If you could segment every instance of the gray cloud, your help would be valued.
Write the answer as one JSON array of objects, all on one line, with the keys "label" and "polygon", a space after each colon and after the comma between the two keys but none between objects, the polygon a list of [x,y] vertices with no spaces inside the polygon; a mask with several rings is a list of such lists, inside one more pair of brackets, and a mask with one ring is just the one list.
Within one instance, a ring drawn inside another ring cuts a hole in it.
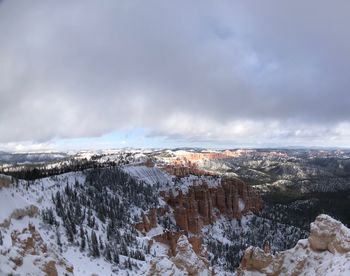
[{"label": "gray cloud", "polygon": [[79,1],[9,0],[0,4],[0,143],[29,140],[43,142],[56,138],[69,138],[97,136],[116,130],[127,130],[135,128],[150,129],[149,135],[162,136],[175,139],[203,140],[248,141],[258,144],[274,139],[276,143],[314,143],[327,144],[327,138],[334,144],[349,145],[349,133],[346,129],[350,120],[349,106],[350,36],[348,28],[350,19],[347,13],[350,7],[349,1],[291,1],[287,2],[275,1],[177,1],[172,3],[161,1],[103,1],[83,0]]}]

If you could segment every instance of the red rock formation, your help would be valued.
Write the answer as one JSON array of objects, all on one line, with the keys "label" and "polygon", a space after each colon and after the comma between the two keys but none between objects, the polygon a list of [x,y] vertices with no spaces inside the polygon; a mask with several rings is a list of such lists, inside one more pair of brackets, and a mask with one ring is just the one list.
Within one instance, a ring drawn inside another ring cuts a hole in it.
[{"label": "red rock formation", "polygon": [[245,151],[233,151],[225,150],[227,151],[219,152],[202,152],[198,153],[188,152],[184,154],[180,155],[178,155],[170,160],[172,165],[176,165],[177,166],[182,165],[186,166],[193,165],[200,161],[206,160],[221,159],[241,156],[243,152],[247,152]]},{"label": "red rock formation", "polygon": [[[169,246],[169,256],[175,256],[176,252],[176,248],[177,242],[180,236],[182,235],[186,235],[185,231],[172,232],[170,231],[165,231],[164,233],[153,237],[154,240],[158,242],[163,243]],[[193,235],[192,236],[188,238],[188,239],[194,250],[196,254],[201,255],[203,251],[202,243],[202,239],[201,236]]]},{"label": "red rock formation", "polygon": [[58,275],[57,270],[58,266],[61,270],[66,272],[65,275],[73,275],[73,267],[62,257],[57,255],[54,251],[50,250],[44,242],[40,234],[36,229],[34,225],[30,224],[27,227],[20,231],[16,230],[11,233],[12,246],[10,250],[6,250],[1,253],[5,256],[9,251],[9,262],[15,271],[24,264],[28,269],[32,266],[37,268],[43,271],[45,275],[54,276]]},{"label": "red rock formation", "polygon": [[169,256],[175,256],[176,252],[176,246],[178,238],[184,233],[180,231],[178,232],[165,231],[164,233],[153,237],[154,240],[158,242],[163,243],[169,246]]},{"label": "red rock formation", "polygon": [[[161,192],[160,194],[174,211],[174,215],[176,223],[181,230],[174,232],[166,231],[162,234],[152,238],[156,241],[169,245],[169,256],[175,256],[177,240],[182,235],[186,235],[195,252],[199,255],[203,253],[201,231],[204,225],[212,224],[218,216],[225,215],[231,218],[239,219],[245,214],[251,211],[256,212],[260,211],[262,207],[262,201],[259,195],[251,188],[243,182],[237,179],[222,178],[219,186],[215,187],[210,187],[205,183],[197,183],[189,188],[187,193],[183,194],[181,190],[177,191],[176,197],[172,192]],[[153,209],[146,215],[142,214],[142,222],[135,225],[136,229],[142,232],[147,232],[157,225],[157,210]],[[182,176],[187,173],[194,174],[195,170],[187,169],[182,170],[175,166],[171,167],[173,175],[177,173]],[[166,209],[158,210],[158,214],[164,213]]]},{"label": "red rock formation", "polygon": [[251,188],[243,182],[237,179],[231,179],[225,178],[221,180],[221,186],[214,188],[210,188],[205,184],[197,186],[191,186],[185,196],[180,190],[177,196],[170,195],[166,200],[169,205],[174,209],[176,222],[180,229],[186,231],[196,234],[200,233],[203,226],[212,223],[218,215],[222,214],[232,218],[240,219],[245,214],[249,212],[257,212],[261,210],[262,206],[262,201],[259,195]]},{"label": "red rock formation", "polygon": [[147,159],[144,163],[145,166],[148,167],[154,167],[155,165],[155,164],[151,159]]},{"label": "red rock formation", "polygon": [[198,176],[205,175],[209,176],[212,175],[211,173],[203,170],[199,169],[197,165],[190,162],[188,162],[182,163],[182,162],[178,164],[173,164],[164,166],[163,169],[165,171],[171,175],[180,178],[186,177],[190,175],[196,175]]},{"label": "red rock formation", "polygon": [[145,233],[149,231],[153,228],[157,226],[157,210],[156,208],[152,208],[148,213],[146,216],[143,212],[142,215],[142,222],[140,222],[134,225],[135,228],[139,231]]}]

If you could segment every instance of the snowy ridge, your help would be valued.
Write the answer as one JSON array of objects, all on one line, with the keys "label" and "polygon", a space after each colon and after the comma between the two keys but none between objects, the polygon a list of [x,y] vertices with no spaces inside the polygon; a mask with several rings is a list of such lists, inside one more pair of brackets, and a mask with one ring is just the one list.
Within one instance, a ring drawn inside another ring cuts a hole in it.
[{"label": "snowy ridge", "polygon": [[158,184],[163,185],[167,183],[171,183],[172,181],[172,177],[168,174],[160,169],[156,167],[149,167],[142,165],[138,166],[132,165],[128,166],[123,166],[123,170],[140,181],[143,181],[151,185],[154,185],[158,183]]}]

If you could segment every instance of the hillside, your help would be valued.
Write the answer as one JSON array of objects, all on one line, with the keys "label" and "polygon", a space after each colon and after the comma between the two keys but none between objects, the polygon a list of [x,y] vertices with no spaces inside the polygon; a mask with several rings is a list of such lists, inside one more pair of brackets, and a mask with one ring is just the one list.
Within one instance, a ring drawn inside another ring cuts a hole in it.
[{"label": "hillside", "polygon": [[[252,252],[257,252],[268,243],[271,261],[288,251],[298,257],[307,246],[304,241],[310,234],[309,224],[320,212],[319,203],[321,198],[289,200],[286,205],[283,192],[279,201],[267,200],[273,193],[265,192],[261,197],[261,191],[242,181],[236,173],[225,172],[225,167],[221,166],[218,170],[205,168],[208,162],[222,163],[226,160],[246,158],[254,151],[197,152],[189,151],[123,151],[80,153],[64,161],[64,166],[61,161],[17,166],[8,164],[11,169],[4,171],[12,176],[0,176],[0,221],[1,241],[0,250],[1,274],[30,273],[37,275],[52,273],[82,275],[93,273],[97,275],[206,275],[235,275],[240,264],[242,273],[247,273],[257,269],[241,262]],[[282,167],[284,158],[281,154],[269,153],[267,157],[265,152],[258,155],[280,160]],[[273,261],[266,269],[276,266],[277,261]],[[332,200],[333,192],[329,192],[327,200]],[[311,263],[308,271],[312,271],[315,263]],[[23,176],[29,179],[20,179],[15,176]],[[328,221],[330,217],[320,216]],[[251,162],[257,162],[253,156]],[[193,271],[194,263],[198,264]],[[337,206],[335,201],[331,206]]]}]

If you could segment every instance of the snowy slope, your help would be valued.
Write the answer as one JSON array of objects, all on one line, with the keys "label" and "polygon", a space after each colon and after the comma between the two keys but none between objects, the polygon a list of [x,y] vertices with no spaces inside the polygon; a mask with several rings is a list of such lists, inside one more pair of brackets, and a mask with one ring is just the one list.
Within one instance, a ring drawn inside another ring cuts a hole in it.
[{"label": "snowy slope", "polygon": [[124,165],[123,170],[134,177],[140,181],[143,181],[149,184],[154,185],[158,183],[161,185],[164,184],[173,182],[172,181],[172,177],[168,174],[160,169],[156,167],[147,167],[143,165],[138,166],[132,165],[129,166],[125,166]]},{"label": "snowy slope", "polygon": [[[94,274],[99,275],[143,275],[148,268],[151,256],[146,256],[146,261],[132,260],[139,267],[132,270],[125,269],[122,264],[129,258],[120,255],[120,267],[114,265],[107,261],[104,257],[94,258],[87,252],[83,252],[76,246],[68,242],[63,226],[63,222],[57,216],[56,218],[60,223],[59,229],[62,246],[57,245],[56,227],[44,223],[40,214],[44,210],[55,207],[52,201],[52,195],[55,195],[57,191],[63,191],[67,185],[73,185],[77,182],[84,183],[85,179],[85,172],[74,172],[37,180],[28,185],[26,181],[20,181],[18,187],[12,187],[0,189],[0,219],[6,219],[16,210],[25,208],[31,205],[37,206],[39,209],[38,214],[34,217],[25,216],[18,220],[12,219],[9,227],[0,227],[4,243],[0,248],[0,252],[8,252],[0,260],[1,264],[7,263],[11,257],[9,255],[11,247],[11,236],[15,231],[22,232],[30,224],[34,225],[43,240],[54,256],[58,256],[57,259],[66,259],[68,264],[74,266],[74,275],[90,275]],[[38,266],[32,264],[34,260],[27,258],[21,267],[16,270],[12,270],[11,265],[2,266],[3,272],[10,273],[10,272],[24,274],[30,272],[28,275],[41,275]],[[105,236],[104,224],[96,217],[96,222],[101,226],[99,230],[95,230],[98,236]],[[147,244],[149,238],[145,237],[139,237],[137,242]]]}]

